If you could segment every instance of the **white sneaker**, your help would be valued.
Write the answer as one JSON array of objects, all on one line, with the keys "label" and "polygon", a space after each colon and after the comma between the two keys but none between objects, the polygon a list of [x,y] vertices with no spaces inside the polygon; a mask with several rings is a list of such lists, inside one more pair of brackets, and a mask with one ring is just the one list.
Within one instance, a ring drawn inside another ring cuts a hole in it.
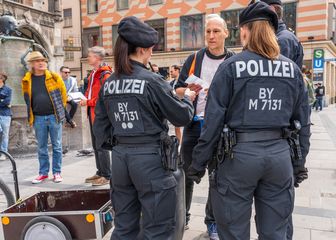
[{"label": "white sneaker", "polygon": [[54,175],[54,179],[52,180],[56,183],[59,183],[63,181],[63,179],[61,175],[59,174],[61,173],[57,173],[55,174]]},{"label": "white sneaker", "polygon": [[8,158],[4,155],[1,155],[0,157],[0,161],[4,161]]}]

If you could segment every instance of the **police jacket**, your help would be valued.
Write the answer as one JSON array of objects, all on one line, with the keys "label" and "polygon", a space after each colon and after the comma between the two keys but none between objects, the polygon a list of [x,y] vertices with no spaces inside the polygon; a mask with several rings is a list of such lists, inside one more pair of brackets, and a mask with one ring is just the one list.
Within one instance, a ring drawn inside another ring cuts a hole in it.
[{"label": "police jacket", "polygon": [[175,95],[173,90],[169,83],[156,74],[149,71],[143,64],[133,61],[132,60],[133,70],[133,75],[122,75],[118,77],[114,73],[109,77],[104,84],[100,92],[100,96],[95,109],[96,117],[93,128],[98,146],[101,147],[110,142],[112,137],[152,137],[156,140],[162,131],[168,131],[167,119],[175,126],[183,126],[189,123],[192,119],[194,110],[191,102],[186,98],[181,100]]},{"label": "police jacket", "polygon": [[297,38],[292,32],[288,31],[286,26],[284,22],[283,21],[279,21],[278,31],[277,31],[276,35],[278,39],[278,43],[280,47],[281,53],[281,54],[295,62],[298,65],[301,70],[302,67],[304,54],[303,52],[303,48],[301,44]]},{"label": "police jacket", "polygon": [[206,167],[207,161],[212,154],[225,123],[232,129],[238,132],[246,132],[274,129],[288,128],[293,120],[298,120],[302,123],[302,128],[300,132],[300,138],[302,154],[304,159],[308,153],[310,142],[309,144],[310,130],[308,96],[300,69],[293,61],[281,55],[278,60],[270,60],[246,50],[241,53],[234,56],[221,64],[214,78],[209,90],[204,123],[199,141],[193,153],[193,166],[195,169],[202,170]]}]

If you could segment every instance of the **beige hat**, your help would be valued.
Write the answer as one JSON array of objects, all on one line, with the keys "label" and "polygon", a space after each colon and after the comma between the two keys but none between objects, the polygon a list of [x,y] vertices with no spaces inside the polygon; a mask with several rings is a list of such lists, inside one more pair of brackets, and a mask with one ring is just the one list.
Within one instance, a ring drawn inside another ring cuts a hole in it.
[{"label": "beige hat", "polygon": [[43,60],[47,62],[49,60],[43,56],[39,51],[35,51],[31,52],[28,56],[28,60],[26,61],[31,62],[38,60]]}]

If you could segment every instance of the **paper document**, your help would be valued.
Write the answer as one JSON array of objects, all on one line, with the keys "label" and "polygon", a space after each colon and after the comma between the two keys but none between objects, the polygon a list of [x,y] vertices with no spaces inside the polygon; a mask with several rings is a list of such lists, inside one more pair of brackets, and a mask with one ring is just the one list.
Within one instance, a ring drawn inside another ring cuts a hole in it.
[{"label": "paper document", "polygon": [[82,100],[87,100],[87,98],[80,92],[75,92],[73,93],[69,93],[69,95],[68,95],[72,100],[76,102],[80,102]]},{"label": "paper document", "polygon": [[185,83],[190,84],[196,84],[200,85],[203,89],[208,89],[210,86],[207,82],[196,76],[192,74],[193,75],[191,75],[186,79]]}]

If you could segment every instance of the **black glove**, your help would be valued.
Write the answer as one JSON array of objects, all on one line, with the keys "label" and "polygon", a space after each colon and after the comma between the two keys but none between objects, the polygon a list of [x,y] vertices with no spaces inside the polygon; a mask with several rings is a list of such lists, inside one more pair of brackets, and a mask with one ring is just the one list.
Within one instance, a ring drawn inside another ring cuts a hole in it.
[{"label": "black glove", "polygon": [[201,182],[201,178],[205,175],[205,170],[199,171],[194,168],[191,165],[188,169],[187,173],[187,177],[194,181],[198,184]]},{"label": "black glove", "polygon": [[300,166],[302,167],[294,167],[294,187],[298,188],[300,183],[301,183],[308,178],[308,169],[304,167]]}]

